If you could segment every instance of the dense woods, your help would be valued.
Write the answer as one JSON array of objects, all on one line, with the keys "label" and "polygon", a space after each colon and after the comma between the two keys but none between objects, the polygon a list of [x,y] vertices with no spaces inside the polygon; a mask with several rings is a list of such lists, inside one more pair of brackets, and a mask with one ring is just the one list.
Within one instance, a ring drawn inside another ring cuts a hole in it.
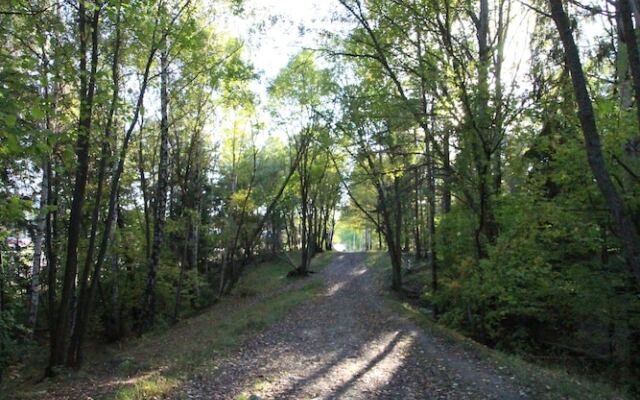
[{"label": "dense woods", "polygon": [[[345,29],[320,31],[315,48],[297,51],[274,79],[265,82],[241,39],[223,31],[222,17],[244,18],[252,1],[146,0],[10,0],[0,6],[0,374],[39,353],[42,373],[53,377],[66,367],[81,368],[89,343],[102,344],[160,330],[217,302],[234,288],[246,269],[271,258],[289,263],[291,279],[309,275],[311,258],[340,244],[346,249],[387,251],[391,268],[388,287],[417,303],[431,318],[489,346],[541,362],[595,374],[637,394],[640,369],[640,55],[637,36],[640,8],[637,0],[603,2],[480,0],[337,0],[333,21]],[[265,26],[252,33],[270,35]]]}]

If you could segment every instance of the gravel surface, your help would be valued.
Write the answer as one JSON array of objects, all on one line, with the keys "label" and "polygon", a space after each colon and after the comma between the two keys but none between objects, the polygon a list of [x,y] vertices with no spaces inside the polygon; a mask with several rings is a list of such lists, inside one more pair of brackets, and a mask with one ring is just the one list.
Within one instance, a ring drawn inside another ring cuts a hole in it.
[{"label": "gravel surface", "polygon": [[321,296],[297,308],[286,318],[245,344],[241,349],[230,356],[209,376],[200,376],[189,381],[171,396],[177,399],[396,399],[528,399],[527,390],[492,364],[443,339],[427,334],[411,321],[400,315],[385,304],[374,272],[363,266],[364,255],[356,253],[335,254],[333,261],[320,274],[325,281],[326,288]]}]

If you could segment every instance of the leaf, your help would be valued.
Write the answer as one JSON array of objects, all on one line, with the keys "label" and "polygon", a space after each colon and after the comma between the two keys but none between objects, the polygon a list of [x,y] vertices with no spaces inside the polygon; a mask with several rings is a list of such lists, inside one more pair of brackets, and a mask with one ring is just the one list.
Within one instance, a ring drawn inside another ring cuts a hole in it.
[{"label": "leaf", "polygon": [[16,126],[17,118],[15,115],[11,114],[6,114],[5,117],[4,116],[6,126],[10,128],[14,128]]}]

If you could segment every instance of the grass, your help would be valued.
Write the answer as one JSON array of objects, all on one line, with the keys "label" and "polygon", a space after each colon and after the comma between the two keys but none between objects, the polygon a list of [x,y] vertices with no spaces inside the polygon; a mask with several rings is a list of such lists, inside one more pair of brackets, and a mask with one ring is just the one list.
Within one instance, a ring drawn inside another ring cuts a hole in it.
[{"label": "grass", "polygon": [[[272,384],[269,382],[265,380],[260,380],[256,382],[252,385],[252,387],[253,391],[258,392],[264,391],[265,390],[269,388]],[[247,392],[243,392],[235,397],[234,400],[250,400],[259,399],[258,397]]]},{"label": "grass", "polygon": [[136,383],[131,386],[122,389],[116,394],[116,399],[145,399],[157,397],[167,393],[179,386],[180,382],[176,379],[159,376],[159,377],[150,378]]},{"label": "grass", "polygon": [[[480,344],[456,331],[439,324],[418,308],[400,298],[389,291],[385,291],[385,299],[391,307],[415,322],[426,331],[434,336],[440,337],[494,364],[496,368],[514,377],[534,390],[536,399],[554,400],[559,399],[578,399],[583,400],[622,399],[627,398],[618,392],[608,384],[587,379],[573,375],[565,370],[532,364],[515,355],[507,354]],[[377,271],[380,280],[386,280],[390,274],[390,265],[386,253],[380,252],[372,252],[367,254],[366,264]]]},{"label": "grass", "polygon": [[[277,260],[248,268],[230,295],[224,298],[205,312],[195,317],[187,319],[168,329],[149,332],[142,337],[125,342],[121,348],[112,347],[100,354],[91,354],[86,358],[99,360],[78,373],[65,375],[33,385],[16,394],[14,398],[27,399],[39,398],[50,389],[72,398],[83,398],[129,400],[159,398],[175,390],[193,376],[213,373],[224,356],[238,347],[249,338],[266,329],[298,306],[318,295],[323,287],[322,278],[314,276],[296,281],[285,276],[292,269],[286,262]],[[323,253],[314,258],[312,265],[313,271],[319,271],[331,261],[333,253]]]},{"label": "grass", "polygon": [[[287,263],[278,261],[264,264],[257,268],[249,269],[230,296],[221,301],[227,305],[231,305],[241,298],[261,297],[261,300],[243,307],[230,314],[220,315],[216,311],[220,310],[224,304],[220,304],[211,310],[210,320],[213,326],[205,326],[190,333],[198,335],[195,346],[181,351],[173,356],[171,366],[161,373],[159,377],[154,376],[118,391],[114,397],[118,400],[129,400],[144,399],[170,392],[195,373],[209,373],[215,371],[217,362],[223,354],[236,349],[248,338],[264,330],[283,317],[294,308],[317,295],[323,287],[322,281],[315,277],[306,280],[300,285],[294,285],[288,288],[292,281],[285,276],[292,269]],[[311,267],[315,270],[319,270],[328,264],[333,256],[329,253],[317,255]]]}]

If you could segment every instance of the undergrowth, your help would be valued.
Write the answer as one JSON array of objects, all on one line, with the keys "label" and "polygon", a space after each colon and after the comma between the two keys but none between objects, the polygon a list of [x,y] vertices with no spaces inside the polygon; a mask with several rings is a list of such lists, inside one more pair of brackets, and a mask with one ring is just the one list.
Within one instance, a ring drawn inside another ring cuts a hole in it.
[{"label": "undergrowth", "polygon": [[[98,354],[88,354],[87,359],[97,360],[76,373],[68,372],[52,379],[19,388],[11,399],[39,399],[54,387],[57,393],[64,392],[66,396],[84,398],[88,395],[94,399],[137,400],[162,397],[178,389],[191,377],[214,372],[224,356],[241,345],[244,341],[269,327],[296,307],[310,300],[321,291],[323,284],[319,276],[313,276],[302,281],[289,279],[285,276],[291,268],[285,261],[277,260],[248,268],[230,295],[223,298],[208,310],[194,317],[184,320],[169,328],[152,331],[141,337],[104,349]],[[312,270],[319,271],[331,261],[333,253],[321,253],[312,261]]]},{"label": "undergrowth", "polygon": [[[504,353],[481,344],[467,337],[456,331],[437,323],[427,310],[423,310],[388,290],[385,294],[385,299],[390,306],[415,322],[428,333],[445,339],[451,344],[460,346],[467,351],[471,352],[492,363],[497,369],[514,377],[534,391],[536,399],[578,399],[583,400],[621,399],[626,398],[608,384],[577,376],[564,369],[546,365],[533,364],[516,355]],[[377,271],[380,284],[390,281],[390,264],[387,254],[383,252],[369,252],[366,258],[367,265]]]}]

